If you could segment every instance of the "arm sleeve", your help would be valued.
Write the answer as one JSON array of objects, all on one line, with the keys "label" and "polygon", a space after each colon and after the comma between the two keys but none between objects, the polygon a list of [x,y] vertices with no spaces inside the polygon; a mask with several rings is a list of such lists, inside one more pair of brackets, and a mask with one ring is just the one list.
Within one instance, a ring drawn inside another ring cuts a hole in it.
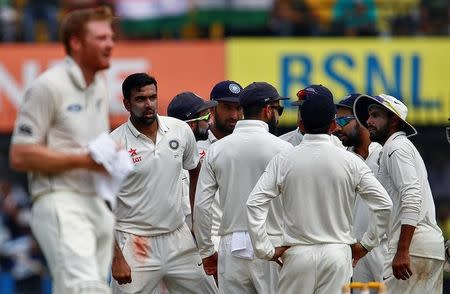
[{"label": "arm sleeve", "polygon": [[406,225],[417,226],[418,222],[422,203],[421,188],[420,182],[414,162],[413,154],[409,153],[406,147],[390,151],[391,155],[388,161],[388,170],[395,188],[400,193],[400,221],[402,225]]},{"label": "arm sleeve", "polygon": [[195,138],[193,133],[187,124],[185,126],[185,132],[186,144],[185,149],[183,155],[183,168],[187,170],[191,170],[197,167],[197,166],[199,162],[199,155]]},{"label": "arm sleeve", "polygon": [[375,177],[369,168],[362,161],[357,163],[358,182],[357,187],[357,192],[368,206],[371,212],[370,217],[371,217],[368,229],[361,239],[361,244],[369,251],[378,245],[386,232],[392,207],[392,201],[387,192],[381,184]]},{"label": "arm sleeve", "polygon": [[26,92],[17,117],[12,139],[12,144],[46,144],[46,137],[51,124],[54,119],[54,115],[56,108],[55,101],[50,91],[44,83],[42,81],[34,83]]},{"label": "arm sleeve", "polygon": [[211,206],[213,202],[218,186],[216,179],[215,174],[211,165],[211,152],[208,152],[205,158],[204,163],[201,168],[197,185],[194,209],[194,221],[193,225],[199,250],[200,256],[203,258],[210,256],[215,253],[214,246],[211,239],[212,217],[212,211]]},{"label": "arm sleeve", "polygon": [[279,196],[280,192],[278,181],[279,162],[280,156],[277,156],[271,160],[257,183],[251,193],[247,201],[247,211],[248,229],[256,255],[259,258],[269,260],[274,256],[275,249],[268,236],[265,223],[267,218],[271,200]]}]

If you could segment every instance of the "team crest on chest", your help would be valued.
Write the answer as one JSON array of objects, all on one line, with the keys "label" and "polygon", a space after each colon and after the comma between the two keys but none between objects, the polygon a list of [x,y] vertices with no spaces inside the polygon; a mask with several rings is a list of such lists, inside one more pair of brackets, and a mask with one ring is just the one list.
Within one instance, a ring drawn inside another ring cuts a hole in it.
[{"label": "team crest on chest", "polygon": [[173,139],[169,141],[169,146],[172,150],[176,150],[178,149],[180,144],[178,140],[174,139]]}]

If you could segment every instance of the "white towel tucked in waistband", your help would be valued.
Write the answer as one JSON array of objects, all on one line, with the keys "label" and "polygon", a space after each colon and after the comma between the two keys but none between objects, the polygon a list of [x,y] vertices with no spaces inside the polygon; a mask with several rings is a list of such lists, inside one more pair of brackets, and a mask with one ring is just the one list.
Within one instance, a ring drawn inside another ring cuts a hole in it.
[{"label": "white towel tucked in waistband", "polygon": [[254,257],[254,253],[251,241],[250,236],[247,231],[240,231],[238,232],[233,232],[231,246],[231,251],[232,255],[233,255],[240,258],[252,260]]}]

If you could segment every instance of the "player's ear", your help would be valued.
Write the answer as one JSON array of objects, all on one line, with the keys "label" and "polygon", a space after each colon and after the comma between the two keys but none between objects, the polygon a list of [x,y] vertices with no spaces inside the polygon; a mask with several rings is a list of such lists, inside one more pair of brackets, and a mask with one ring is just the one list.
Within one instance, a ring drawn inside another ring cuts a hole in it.
[{"label": "player's ear", "polygon": [[299,128],[301,132],[306,133],[304,124],[302,120],[300,120],[298,124]]},{"label": "player's ear", "polygon": [[127,111],[130,112],[131,112],[131,104],[129,100],[124,98],[123,100],[123,104]]}]

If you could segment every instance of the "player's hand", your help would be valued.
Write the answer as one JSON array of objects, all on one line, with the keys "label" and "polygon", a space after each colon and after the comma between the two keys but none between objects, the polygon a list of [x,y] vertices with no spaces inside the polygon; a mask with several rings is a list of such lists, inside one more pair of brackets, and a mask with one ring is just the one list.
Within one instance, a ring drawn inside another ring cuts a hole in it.
[{"label": "player's hand", "polygon": [[131,274],[131,270],[128,264],[123,256],[121,257],[116,257],[116,255],[113,259],[112,266],[112,276],[120,285],[130,283],[132,282]]},{"label": "player's hand", "polygon": [[405,250],[397,250],[397,251],[392,263],[393,274],[395,278],[405,280],[409,279],[412,275],[413,274],[410,267],[410,260],[409,251]]},{"label": "player's hand", "polygon": [[81,166],[81,168],[84,168],[93,171],[101,173],[108,173],[104,167],[103,165],[96,163],[89,153],[87,153],[82,155],[81,156],[80,160]]},{"label": "player's hand", "polygon": [[205,258],[204,257],[202,261],[204,270],[207,275],[213,275],[215,278],[217,275],[217,270],[218,254],[216,251],[214,254],[208,257]]},{"label": "player's hand", "polygon": [[288,249],[291,247],[290,246],[278,246],[280,247],[275,247],[275,251],[274,255],[271,260],[275,262],[281,266],[283,266],[283,262],[281,258],[282,254]]},{"label": "player's hand", "polygon": [[368,253],[368,250],[361,245],[362,244],[358,242],[350,245],[352,253],[352,266],[355,267],[358,261]]}]

